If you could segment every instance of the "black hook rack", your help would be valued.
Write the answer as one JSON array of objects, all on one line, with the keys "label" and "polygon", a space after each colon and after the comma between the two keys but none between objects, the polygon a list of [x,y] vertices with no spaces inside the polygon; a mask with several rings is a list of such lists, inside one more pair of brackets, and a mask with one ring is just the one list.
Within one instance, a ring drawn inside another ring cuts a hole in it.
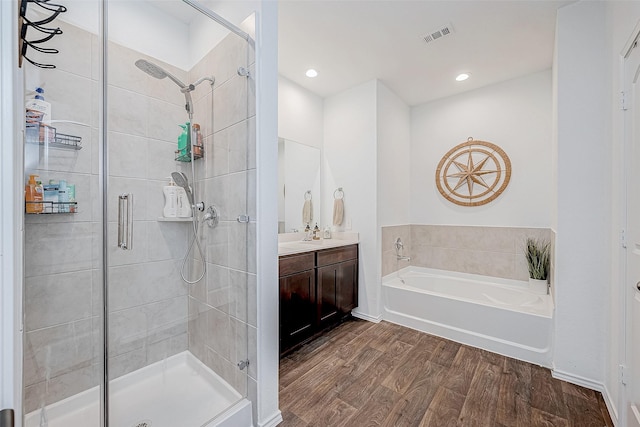
[{"label": "black hook rack", "polygon": [[[39,46],[41,44],[47,42],[57,35],[64,33],[59,27],[55,28],[44,26],[51,23],[62,13],[66,12],[67,8],[62,5],[53,3],[49,0],[20,0],[20,15],[19,19],[20,35],[20,41],[19,45],[20,55],[19,66],[22,67],[22,57],[35,66],[42,68],[49,69],[57,68],[52,64],[46,64],[37,62],[31,59],[26,55],[29,48],[37,52],[47,54],[55,54],[60,53],[58,49]],[[48,13],[46,18],[36,21],[32,21],[26,17],[28,5],[30,3],[35,4]],[[30,33],[29,27],[45,35],[38,39],[27,40],[27,34]]]}]

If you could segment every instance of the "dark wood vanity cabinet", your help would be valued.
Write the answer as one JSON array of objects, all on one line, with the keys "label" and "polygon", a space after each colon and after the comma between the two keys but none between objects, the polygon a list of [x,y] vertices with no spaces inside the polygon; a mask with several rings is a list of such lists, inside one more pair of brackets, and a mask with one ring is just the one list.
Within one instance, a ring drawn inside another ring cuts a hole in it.
[{"label": "dark wood vanity cabinet", "polygon": [[287,348],[305,340],[314,334],[316,321],[316,305],[315,253],[305,253],[280,259],[279,266],[280,310],[279,314],[280,324],[280,349]]},{"label": "dark wood vanity cabinet", "polygon": [[325,250],[317,252],[317,273],[316,278],[317,282],[318,308],[318,322],[321,328],[333,325],[349,315],[351,311],[357,304],[357,245]]},{"label": "dark wood vanity cabinet", "polygon": [[304,341],[339,323],[350,315],[352,309],[357,306],[358,290],[358,245],[352,245],[343,247],[322,250],[296,255],[284,256],[280,258],[280,351],[282,355]]}]

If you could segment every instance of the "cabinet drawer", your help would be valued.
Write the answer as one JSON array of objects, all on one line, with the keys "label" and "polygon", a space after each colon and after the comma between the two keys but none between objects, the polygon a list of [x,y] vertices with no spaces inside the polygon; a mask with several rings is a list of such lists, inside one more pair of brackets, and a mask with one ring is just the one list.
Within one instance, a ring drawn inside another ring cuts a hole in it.
[{"label": "cabinet drawer", "polygon": [[358,250],[357,245],[349,245],[351,246],[342,247],[331,249],[322,250],[317,252],[317,266],[319,267],[336,263],[348,260],[357,259],[358,254]]},{"label": "cabinet drawer", "polygon": [[313,252],[306,253],[282,257],[279,260],[279,277],[288,275],[307,270],[313,269],[315,266],[315,253]]}]

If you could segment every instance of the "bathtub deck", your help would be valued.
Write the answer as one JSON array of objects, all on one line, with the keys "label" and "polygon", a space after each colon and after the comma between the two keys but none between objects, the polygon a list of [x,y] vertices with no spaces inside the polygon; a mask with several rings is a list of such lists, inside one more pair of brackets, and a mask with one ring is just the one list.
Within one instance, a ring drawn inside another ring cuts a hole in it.
[{"label": "bathtub deck", "polygon": [[456,426],[613,426],[600,393],[551,378],[549,370],[530,364],[449,341],[386,322],[376,324],[356,320],[344,324],[280,361],[280,405],[284,420],[281,427],[327,426]]}]

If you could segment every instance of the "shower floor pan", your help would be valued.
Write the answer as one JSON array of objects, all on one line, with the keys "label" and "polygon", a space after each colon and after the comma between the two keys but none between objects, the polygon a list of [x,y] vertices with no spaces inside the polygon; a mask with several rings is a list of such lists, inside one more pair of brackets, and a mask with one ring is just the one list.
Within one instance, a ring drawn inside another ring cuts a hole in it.
[{"label": "shower floor pan", "polygon": [[[110,382],[109,417],[109,426],[117,427],[252,427],[250,402],[245,399],[220,377],[202,363],[189,352],[186,351],[138,370]],[[100,427],[100,390],[98,386],[88,390],[48,406],[44,409],[47,423],[42,423],[42,410],[38,409],[25,416],[25,427],[39,427],[43,425],[50,427]]]}]

